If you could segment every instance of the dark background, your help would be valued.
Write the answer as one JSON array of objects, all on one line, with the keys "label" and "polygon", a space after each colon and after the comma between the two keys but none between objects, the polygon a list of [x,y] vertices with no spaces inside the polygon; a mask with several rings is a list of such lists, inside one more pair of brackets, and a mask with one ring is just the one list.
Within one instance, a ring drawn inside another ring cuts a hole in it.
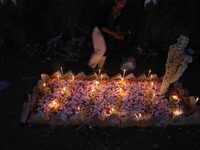
[{"label": "dark background", "polygon": [[[33,42],[36,42],[60,35],[61,33],[69,35],[72,37],[78,37],[84,35],[74,24],[81,26],[84,30],[90,31],[91,21],[99,7],[110,1],[104,0],[66,0],[17,0],[17,5],[14,5],[10,0],[6,0],[4,4],[0,4],[0,36],[4,41],[3,49],[13,45],[21,45]],[[177,1],[169,0],[157,0],[157,4],[155,6],[152,1],[144,7],[145,0],[129,0],[126,6],[122,11],[122,18],[121,27],[122,31],[132,31],[132,42],[140,44],[147,44],[152,46],[167,45],[171,45],[181,35],[188,36],[190,40],[190,47],[196,50],[199,48],[200,32],[200,24],[199,20],[200,12],[200,3],[196,0],[175,0]]]}]

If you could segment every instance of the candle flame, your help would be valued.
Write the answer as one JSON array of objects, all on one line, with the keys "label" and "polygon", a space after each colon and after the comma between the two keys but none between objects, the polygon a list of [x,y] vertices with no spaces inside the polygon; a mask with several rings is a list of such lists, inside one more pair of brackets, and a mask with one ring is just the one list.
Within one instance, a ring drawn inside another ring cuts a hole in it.
[{"label": "candle flame", "polygon": [[182,110],[178,109],[180,110],[175,110],[174,113],[176,115],[181,115],[182,114]]},{"label": "candle flame", "polygon": [[178,96],[176,95],[172,95],[172,97],[171,95],[172,99],[178,100]]},{"label": "candle flame", "polygon": [[196,98],[196,101],[200,100],[198,99],[200,98]]},{"label": "candle flame", "polygon": [[44,88],[46,85],[46,83],[43,83]]},{"label": "candle flame", "polygon": [[52,104],[55,105],[58,103],[55,101],[53,101]]}]

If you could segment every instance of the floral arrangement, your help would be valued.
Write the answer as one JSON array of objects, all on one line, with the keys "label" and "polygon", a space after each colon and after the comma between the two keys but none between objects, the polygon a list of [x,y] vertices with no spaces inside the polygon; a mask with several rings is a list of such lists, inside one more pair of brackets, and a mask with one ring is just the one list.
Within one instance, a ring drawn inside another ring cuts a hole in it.
[{"label": "floral arrangement", "polygon": [[88,80],[66,79],[61,79],[53,78],[46,81],[46,85],[40,89],[40,95],[41,95],[37,101],[37,106],[35,110],[35,114],[43,112],[47,113],[51,117],[55,115],[61,114],[68,118],[72,117],[74,115],[78,114],[82,114],[86,118],[96,115],[100,116],[104,119],[112,114],[116,114],[120,119],[133,115],[139,117],[147,115],[145,114],[150,114],[156,119],[166,115],[170,116],[176,110],[180,110],[178,111],[187,116],[187,112],[184,107],[180,100],[174,99],[170,97],[169,99],[159,94],[161,86],[161,82],[157,81],[135,81],[113,80]]},{"label": "floral arrangement", "polygon": [[185,52],[185,48],[187,45],[189,41],[189,38],[185,36],[181,35],[178,39],[178,43],[174,45],[171,45],[169,49],[168,56],[166,63],[166,71],[163,80],[162,85],[160,91],[160,95],[164,95],[167,91],[168,88],[171,83],[173,83],[179,79],[179,78],[183,73],[187,67],[187,64],[192,62],[192,57],[186,54]]}]

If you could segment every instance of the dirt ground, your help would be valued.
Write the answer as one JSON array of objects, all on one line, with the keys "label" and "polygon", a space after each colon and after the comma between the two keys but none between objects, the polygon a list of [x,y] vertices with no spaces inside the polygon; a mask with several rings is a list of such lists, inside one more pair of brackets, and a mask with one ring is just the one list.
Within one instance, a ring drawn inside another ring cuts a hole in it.
[{"label": "dirt ground", "polygon": [[[48,61],[44,62],[39,58],[35,58],[30,60],[20,59],[13,57],[5,57],[1,59],[0,66],[0,80],[5,80],[12,84],[0,92],[0,106],[1,112],[0,117],[1,121],[0,126],[0,150],[13,150],[58,149],[77,150],[82,149],[93,150],[91,149],[100,150],[104,150],[108,149],[111,150],[120,149],[124,150],[135,149],[141,150],[152,149],[191,149],[195,150],[200,149],[200,142],[199,138],[200,132],[200,125],[190,126],[179,126],[157,127],[140,128],[138,127],[129,127],[123,128],[113,127],[105,128],[101,127],[79,126],[60,126],[38,125],[19,123],[19,120],[24,102],[28,100],[28,94],[32,92],[33,87],[36,86],[41,74],[46,73],[50,75],[62,67],[64,72],[71,70],[76,74],[82,71],[87,75],[93,72],[88,68],[87,63],[89,57],[82,58],[77,62],[66,62],[63,58],[59,58],[54,61]],[[144,58],[138,58],[136,63],[137,65],[135,71],[131,71],[138,77],[141,73],[147,74],[150,69],[153,73],[157,73],[159,77],[163,76],[165,72],[165,64],[167,53],[163,53],[158,53],[158,57],[146,59]],[[200,91],[199,87],[200,83],[199,76],[200,78],[199,62],[195,59],[188,67],[182,76],[179,81],[182,83],[184,88],[188,90],[190,96],[200,97]],[[105,68],[109,70],[108,74],[110,77],[122,72],[120,68],[123,53],[112,52],[108,57],[106,63]]]}]

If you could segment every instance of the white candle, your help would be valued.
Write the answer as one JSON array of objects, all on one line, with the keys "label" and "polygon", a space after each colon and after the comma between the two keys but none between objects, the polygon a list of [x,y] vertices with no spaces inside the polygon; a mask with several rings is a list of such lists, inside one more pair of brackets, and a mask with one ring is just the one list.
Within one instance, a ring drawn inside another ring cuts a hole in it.
[{"label": "white candle", "polygon": [[43,74],[41,74],[41,80],[43,78]]},{"label": "white candle", "polygon": [[58,80],[60,77],[58,74],[57,76]]},{"label": "white candle", "polygon": [[63,77],[63,70],[61,66],[61,74]]},{"label": "white candle", "polygon": [[153,75],[150,76],[150,82],[152,79]]},{"label": "white candle", "polygon": [[101,73],[101,80],[102,82],[103,75]]},{"label": "white candle", "polygon": [[126,70],[124,68],[123,73],[123,79],[125,76],[125,72]]},{"label": "white candle", "polygon": [[45,82],[46,80],[45,74],[41,74],[41,78],[42,82]]},{"label": "white candle", "polygon": [[99,77],[101,73],[101,69],[99,69],[99,75],[98,73]]},{"label": "white candle", "polygon": [[46,93],[46,83],[43,83],[44,93]]},{"label": "white candle", "polygon": [[139,120],[138,116],[134,113],[134,114],[136,117],[138,121],[139,121]]},{"label": "white candle", "polygon": [[149,76],[151,72],[151,70],[149,70],[147,77],[149,77]]}]

